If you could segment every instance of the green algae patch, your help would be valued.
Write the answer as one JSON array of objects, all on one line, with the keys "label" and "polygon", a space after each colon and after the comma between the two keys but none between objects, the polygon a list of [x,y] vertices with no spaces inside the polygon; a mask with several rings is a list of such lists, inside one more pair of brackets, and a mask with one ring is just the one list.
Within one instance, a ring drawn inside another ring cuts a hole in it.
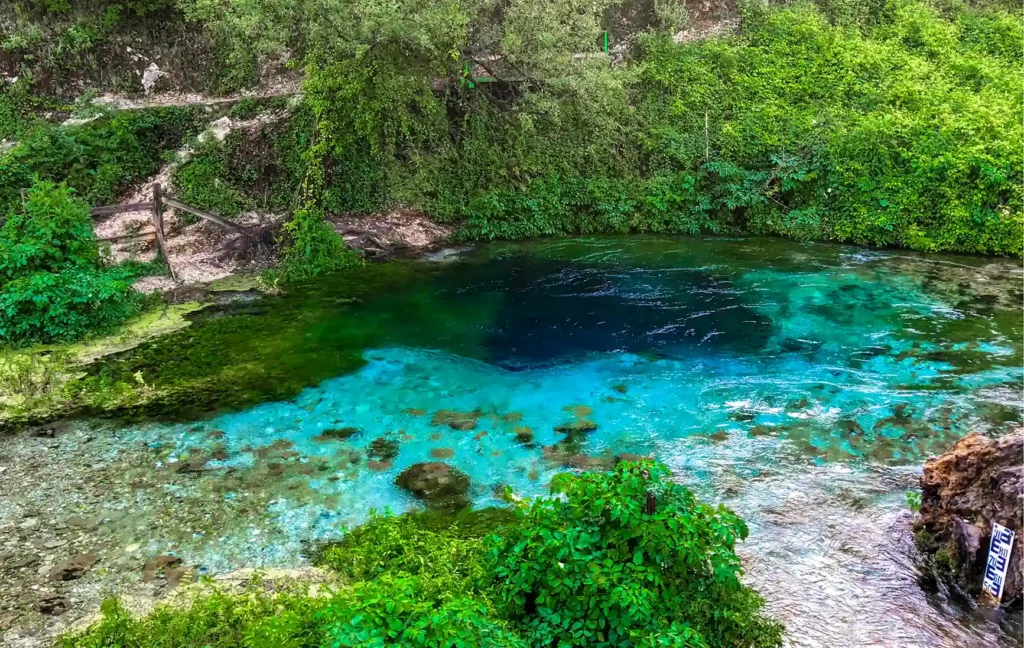
[{"label": "green algae patch", "polygon": [[235,274],[214,280],[207,285],[206,289],[212,292],[242,292],[265,289],[258,276],[253,274]]},{"label": "green algae patch", "polygon": [[[189,316],[189,325],[105,357],[87,367],[71,387],[83,413],[182,420],[204,418],[214,413],[240,409],[268,401],[288,400],[325,380],[357,371],[365,365],[364,352],[368,349],[397,346],[441,348],[470,357],[485,359],[485,337],[495,309],[493,299],[479,299],[470,304],[447,296],[444,269],[420,263],[400,262],[374,264],[288,288],[287,292],[265,293],[258,299],[215,304]],[[251,280],[225,281],[217,287],[225,291],[249,290]]]},{"label": "green algae patch", "polygon": [[186,316],[201,310],[210,304],[198,301],[190,301],[185,303],[164,305],[146,311],[124,325],[121,330],[114,334],[70,345],[66,348],[79,364],[87,364],[100,358],[132,349],[147,341],[189,326],[191,322]]},{"label": "green algae patch", "polygon": [[[186,316],[202,309],[207,305],[198,301],[165,305],[150,309],[132,319],[115,333],[72,344],[40,345],[22,349],[7,349],[0,352],[0,428],[14,424],[45,420],[74,413],[75,405],[68,387],[85,375],[85,367],[101,358],[123,352],[151,340],[189,326],[190,321]],[[141,389],[147,386],[137,378],[134,387]]]},{"label": "green algae patch", "polygon": [[194,300],[175,304],[161,303],[136,316],[113,333],[87,339],[76,343],[40,345],[27,348],[10,348],[0,351],[0,430],[39,423],[56,418],[126,411],[167,398],[167,390],[148,381],[144,373],[138,369],[120,380],[94,380],[95,368],[105,360],[121,357],[142,346],[153,344],[193,325],[196,315],[213,304],[209,301]]}]

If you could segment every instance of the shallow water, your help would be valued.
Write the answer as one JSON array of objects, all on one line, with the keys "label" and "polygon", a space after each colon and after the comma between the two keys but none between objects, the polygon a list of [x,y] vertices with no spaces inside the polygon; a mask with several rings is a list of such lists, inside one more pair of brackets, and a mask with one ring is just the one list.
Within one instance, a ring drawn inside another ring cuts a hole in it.
[{"label": "shallow water", "polygon": [[[1022,275],[1020,261],[888,252],[770,240],[602,238],[484,246],[450,262],[414,261],[373,267],[359,280],[328,280],[261,303],[204,314],[187,332],[128,354],[102,370],[156,376],[212,371],[238,388],[173,411],[178,421],[138,424],[123,433],[124,444],[146,442],[170,465],[218,448],[223,452],[205,468],[234,467],[280,488],[261,518],[271,520],[273,535],[257,529],[179,548],[212,570],[288,562],[304,540],[331,538],[377,509],[405,510],[419,505],[392,485],[394,477],[410,464],[442,457],[470,475],[474,505],[499,505],[493,490],[503,484],[522,497],[541,494],[554,473],[621,452],[654,455],[708,501],[725,501],[748,521],[752,535],[741,548],[750,580],[765,595],[771,612],[785,619],[792,646],[1020,646],[1020,618],[993,619],[921,588],[913,562],[905,492],[915,486],[921,463],[973,429],[1000,434],[1022,421]],[[391,463],[351,459],[378,436],[395,440],[400,451]],[[581,418],[599,428],[569,443],[554,427]],[[246,358],[199,368],[201,350],[215,346]],[[456,411],[476,423],[472,430],[451,429],[438,410]],[[346,426],[360,431],[342,442],[322,438],[323,431]],[[228,487],[217,496],[240,497]]]}]

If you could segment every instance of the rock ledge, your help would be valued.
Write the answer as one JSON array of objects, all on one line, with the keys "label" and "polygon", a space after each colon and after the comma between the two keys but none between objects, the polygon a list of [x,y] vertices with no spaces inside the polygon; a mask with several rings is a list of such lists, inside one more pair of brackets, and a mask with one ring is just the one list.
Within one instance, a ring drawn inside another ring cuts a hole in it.
[{"label": "rock ledge", "polygon": [[1024,580],[1024,564],[1020,558],[1024,548],[1024,538],[1020,537],[1024,505],[1024,428],[995,440],[974,432],[962,439],[942,455],[926,461],[921,479],[922,495],[919,518],[914,523],[917,542],[937,576],[963,593],[974,596],[980,595],[993,522],[998,523],[1017,532],[1003,594],[1003,603],[1020,602]]}]

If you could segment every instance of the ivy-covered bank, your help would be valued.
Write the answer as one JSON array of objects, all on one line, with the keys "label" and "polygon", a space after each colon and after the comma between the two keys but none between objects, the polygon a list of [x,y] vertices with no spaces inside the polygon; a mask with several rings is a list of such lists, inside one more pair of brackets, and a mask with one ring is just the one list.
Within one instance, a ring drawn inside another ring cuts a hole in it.
[{"label": "ivy-covered bank", "polygon": [[[73,88],[115,88],[109,78],[72,74],[95,65],[99,54],[114,45],[118,31],[168,23],[193,29],[210,48],[201,66],[247,72],[224,88],[256,82],[259,62],[287,59],[305,69],[304,100],[297,106],[282,101],[239,105],[235,119],[275,116],[219,141],[208,141],[173,178],[180,197],[227,215],[258,207],[292,215],[282,240],[288,253],[282,278],[295,279],[352,266],[353,259],[322,220],[333,215],[381,212],[402,205],[455,225],[461,239],[514,238],[596,232],[751,233],[940,251],[1020,255],[1022,243],[1022,21],[1016,6],[996,0],[874,0],[864,3],[822,0],[687,9],[688,3],[623,4],[611,2],[516,0],[499,12],[493,0],[448,0],[438,3],[327,2],[96,1],[92,14],[66,2],[21,1],[3,40],[10,74],[3,101],[29,97],[67,107]],[[153,172],[151,158],[187,130],[182,110],[105,118],[107,132],[86,123],[75,136],[31,118],[5,128],[20,144],[0,157],[0,195],[7,213],[34,176],[67,181],[89,200],[108,200]],[[197,87],[180,52],[164,60],[167,82],[184,89]],[[61,25],[82,36],[73,46],[39,36]],[[12,115],[46,115],[46,107],[3,109]],[[85,78],[79,85],[43,83],[47,79]]]},{"label": "ivy-covered bank", "polygon": [[[322,240],[309,222],[333,212],[370,212],[403,203],[457,225],[460,238],[510,238],[597,232],[747,232],[911,248],[1016,255],[1021,253],[1022,225],[1022,23],[1019,14],[990,4],[970,5],[956,1],[884,0],[854,6],[844,2],[743,4],[737,34],[687,42],[684,17],[655,11],[632,29],[628,45],[610,26],[618,6],[610,2],[515,3],[498,18],[483,10],[489,3],[462,1],[394,6],[360,0],[326,16],[305,12],[301,4],[280,18],[307,28],[306,108],[314,119],[302,207],[296,216],[294,253],[309,256]],[[221,18],[225,30],[251,25],[254,10],[240,3]],[[612,30],[612,52],[601,53],[602,30]],[[309,259],[312,273],[324,261]]]},{"label": "ivy-covered bank", "polygon": [[663,465],[620,463],[612,473],[561,474],[552,485],[552,496],[519,505],[515,511],[464,512],[451,519],[432,513],[376,518],[321,554],[323,564],[341,575],[340,583],[311,594],[307,584],[279,593],[264,593],[259,587],[243,595],[213,592],[177,608],[164,606],[145,618],[135,618],[115,600],[105,604],[103,619],[85,631],[64,636],[61,646],[80,648],[207,647],[291,648],[407,646],[450,647],[590,647],[767,648],[781,645],[782,626],[761,614],[761,597],[739,580],[742,570],[733,545],[747,536],[746,525],[728,509],[700,503],[687,489],[670,481]]}]

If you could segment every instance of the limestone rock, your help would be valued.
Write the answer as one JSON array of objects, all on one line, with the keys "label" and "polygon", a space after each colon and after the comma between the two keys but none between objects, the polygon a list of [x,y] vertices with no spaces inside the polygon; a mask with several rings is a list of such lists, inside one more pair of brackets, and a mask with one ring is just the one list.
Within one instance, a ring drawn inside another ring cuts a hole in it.
[{"label": "limestone rock", "polygon": [[592,432],[598,429],[598,425],[594,422],[588,419],[580,418],[571,422],[558,425],[554,429],[556,432],[568,434],[579,434]]},{"label": "limestone rock", "polygon": [[58,421],[40,425],[34,429],[34,435],[39,437],[50,438],[57,438],[74,430],[74,426],[72,422],[68,421]]},{"label": "limestone rock", "polygon": [[373,440],[367,448],[367,455],[370,459],[382,462],[390,462],[398,456],[399,452],[399,447],[397,442],[391,439],[384,437],[380,437]]},{"label": "limestone rock", "polygon": [[641,455],[630,453],[619,453],[614,456],[614,463],[616,464],[624,462],[637,462],[653,460],[653,455]]},{"label": "limestone rock", "polygon": [[143,73],[141,81],[145,94],[151,94],[155,89],[159,80],[167,75],[166,71],[160,69],[158,65],[154,62],[151,63]]},{"label": "limestone rock", "polygon": [[1022,550],[1021,525],[1024,514],[1024,428],[1004,437],[992,440],[975,432],[960,440],[947,452],[926,462],[921,480],[922,494],[920,513],[915,525],[919,547],[928,555],[939,576],[963,592],[973,595],[980,594],[993,522],[998,523],[1016,532],[1018,537],[1014,545],[1003,593],[1003,602],[1020,601],[1024,584],[1024,564],[1021,559]]},{"label": "limestone rock", "polygon": [[457,509],[468,505],[467,495],[470,484],[469,477],[457,469],[445,463],[437,462],[415,463],[397,476],[394,483],[418,499],[425,501],[430,508],[445,509]]}]

